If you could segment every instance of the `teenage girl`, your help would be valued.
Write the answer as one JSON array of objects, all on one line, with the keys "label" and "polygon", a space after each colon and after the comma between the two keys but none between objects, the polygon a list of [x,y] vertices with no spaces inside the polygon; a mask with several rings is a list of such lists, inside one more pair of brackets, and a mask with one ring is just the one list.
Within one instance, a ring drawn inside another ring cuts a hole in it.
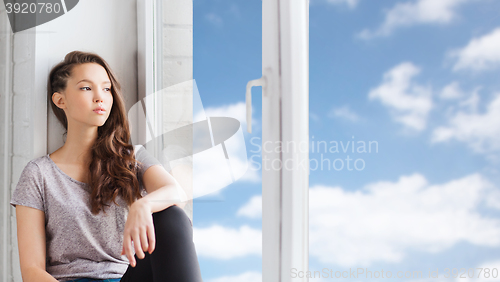
[{"label": "teenage girl", "polygon": [[18,245],[22,277],[25,282],[73,281],[176,282],[186,281],[201,282],[202,278],[192,237],[192,223],[184,211],[183,192],[179,184],[166,169],[141,146],[130,145],[130,134],[124,101],[119,83],[106,61],[96,54],[87,52],[73,51],[51,70],[48,79],[48,99],[54,114],[66,130],[66,140],[63,146],[54,152],[30,161],[23,170],[10,202],[16,209]]}]

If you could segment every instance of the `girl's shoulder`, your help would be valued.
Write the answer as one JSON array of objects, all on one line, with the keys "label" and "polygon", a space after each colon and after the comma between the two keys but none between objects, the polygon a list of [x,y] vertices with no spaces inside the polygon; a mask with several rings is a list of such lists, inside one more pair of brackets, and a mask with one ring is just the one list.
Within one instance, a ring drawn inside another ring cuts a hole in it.
[{"label": "girl's shoulder", "polygon": [[47,154],[33,159],[29,161],[26,165],[27,166],[31,166],[35,165],[41,168],[48,166],[50,166],[52,161],[49,156],[49,154]]},{"label": "girl's shoulder", "polygon": [[40,180],[46,177],[51,177],[51,173],[52,174],[56,173],[57,169],[56,170],[56,165],[49,156],[49,154],[31,159],[25,166],[21,175],[21,178],[37,178]]},{"label": "girl's shoulder", "polygon": [[10,204],[15,207],[17,205],[29,206],[30,207],[45,211],[45,201],[44,197],[45,193],[45,185],[43,173],[45,164],[47,160],[43,156],[31,160],[27,163],[22,171],[11,198]]},{"label": "girl's shoulder", "polygon": [[24,167],[24,170],[29,170],[30,172],[34,172],[38,170],[42,167],[47,165],[47,159],[46,159],[48,155],[46,156],[42,156],[29,160]]},{"label": "girl's shoulder", "polygon": [[44,180],[53,170],[50,169],[51,163],[52,162],[48,155],[44,155],[33,159],[27,162],[22,171],[19,177],[18,185],[24,184],[31,185],[35,184],[42,191],[45,182]]}]

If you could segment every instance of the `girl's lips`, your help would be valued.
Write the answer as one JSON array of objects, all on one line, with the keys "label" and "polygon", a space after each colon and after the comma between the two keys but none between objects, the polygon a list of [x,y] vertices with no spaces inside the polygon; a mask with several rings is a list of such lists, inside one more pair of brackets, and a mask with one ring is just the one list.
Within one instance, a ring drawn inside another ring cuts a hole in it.
[{"label": "girl's lips", "polygon": [[100,114],[105,114],[105,111],[101,110],[94,110],[95,113]]}]

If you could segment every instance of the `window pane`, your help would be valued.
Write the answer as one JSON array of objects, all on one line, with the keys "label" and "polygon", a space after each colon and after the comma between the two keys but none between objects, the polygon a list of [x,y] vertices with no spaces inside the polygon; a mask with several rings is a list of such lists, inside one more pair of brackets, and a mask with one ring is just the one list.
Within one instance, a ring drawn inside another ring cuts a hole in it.
[{"label": "window pane", "polygon": [[500,3],[488,1],[311,1],[310,8],[310,206],[310,271],[321,271],[321,278],[342,276],[347,281],[372,281],[391,276],[421,281],[434,281],[437,275],[442,279],[456,274],[480,280],[497,275],[500,262],[499,170],[500,102],[498,73],[500,69],[500,20],[497,15]]},{"label": "window pane", "polygon": [[[262,1],[202,1],[194,0],[193,5],[193,46],[194,68],[193,77],[196,82],[206,116],[213,117],[230,117],[240,122],[240,130],[245,141],[237,151],[245,148],[246,156],[229,155],[228,164],[232,166],[248,165],[246,173],[214,193],[194,199],[194,235],[203,277],[207,281],[260,281],[262,265],[261,251],[262,247],[261,238],[261,172],[259,168],[261,161],[261,155],[256,145],[261,143],[260,119],[256,118],[261,116],[261,87],[253,87],[253,127],[251,135],[246,130],[245,88],[248,81],[262,76],[262,17]],[[223,174],[224,165],[221,165],[217,175],[207,177],[206,182],[216,182]],[[215,128],[217,120],[212,120],[211,129]],[[228,129],[231,125],[223,123],[222,127]],[[233,145],[226,142],[226,149]],[[218,158],[214,152],[214,160]]]}]

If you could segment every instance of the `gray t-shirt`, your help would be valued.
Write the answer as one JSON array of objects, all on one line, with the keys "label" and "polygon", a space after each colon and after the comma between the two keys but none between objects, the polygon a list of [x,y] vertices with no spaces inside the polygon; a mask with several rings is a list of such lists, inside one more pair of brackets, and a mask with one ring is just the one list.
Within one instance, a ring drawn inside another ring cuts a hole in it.
[{"label": "gray t-shirt", "polygon": [[[92,214],[89,199],[91,188],[88,184],[75,180],[63,172],[52,160],[48,155],[31,160],[23,170],[10,202],[11,206],[22,205],[45,211],[46,247],[46,271],[60,281],[64,281],[84,277],[100,279],[121,278],[124,274],[129,264],[126,255],[120,255],[122,250],[124,226],[127,218],[129,208],[124,200],[118,195],[116,199],[118,206],[111,201],[110,207],[105,207],[106,215],[101,211],[97,216]],[[142,196],[147,194],[142,184],[142,176],[149,166],[161,163],[149,154],[143,146],[137,145],[135,149],[135,158],[144,164],[139,170],[138,176]]]}]

